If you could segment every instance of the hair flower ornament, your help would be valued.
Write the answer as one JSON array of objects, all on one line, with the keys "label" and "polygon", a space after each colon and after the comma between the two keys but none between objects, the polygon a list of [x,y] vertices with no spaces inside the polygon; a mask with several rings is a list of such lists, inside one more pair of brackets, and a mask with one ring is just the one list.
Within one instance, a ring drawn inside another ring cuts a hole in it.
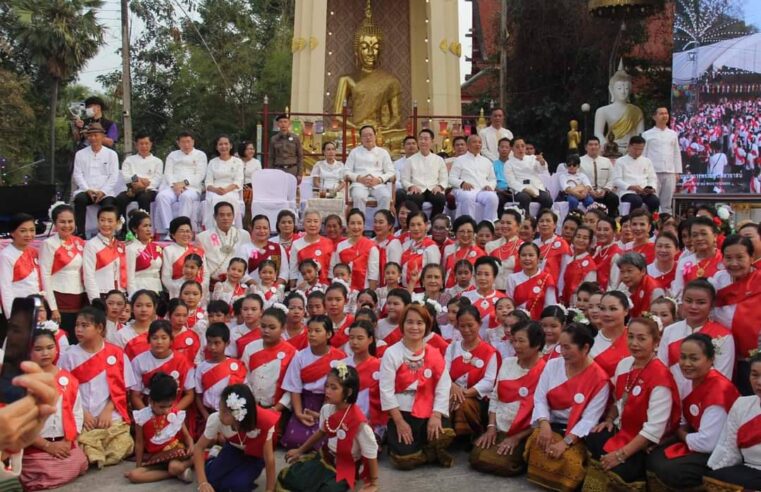
[{"label": "hair flower ornament", "polygon": [[57,201],[51,205],[48,210],[48,216],[52,222],[53,219],[53,213],[56,208],[62,205],[66,205],[66,203],[62,201]]},{"label": "hair flower ornament", "polygon": [[233,392],[229,394],[225,402],[226,406],[231,412],[235,420],[239,422],[243,421],[247,414],[246,403],[245,399]]},{"label": "hair flower ornament", "polygon": [[650,312],[644,312],[643,314],[642,312],[642,317],[651,320],[655,322],[658,328],[659,332],[662,332],[664,328],[663,323],[663,322],[660,317]]},{"label": "hair flower ornament", "polygon": [[435,312],[439,315],[443,313],[443,308],[440,303],[433,299],[427,298],[424,302],[434,308]]},{"label": "hair flower ornament", "polygon": [[287,315],[288,313],[288,309],[284,304],[275,302],[270,306],[277,309],[278,309],[282,311]]},{"label": "hair flower ornament", "polygon": [[341,381],[344,381],[348,375],[349,371],[348,372],[348,367],[345,363],[341,362],[337,364],[336,364],[335,368],[338,376]]},{"label": "hair flower ornament", "polygon": [[43,322],[37,324],[37,329],[47,331],[53,333],[57,333],[59,329],[59,324],[51,320],[47,320]]}]

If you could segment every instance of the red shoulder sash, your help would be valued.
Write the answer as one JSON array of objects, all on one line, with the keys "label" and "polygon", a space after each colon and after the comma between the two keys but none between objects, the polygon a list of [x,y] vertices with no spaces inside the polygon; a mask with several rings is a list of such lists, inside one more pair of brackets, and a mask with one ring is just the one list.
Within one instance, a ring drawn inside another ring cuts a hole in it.
[{"label": "red shoulder sash", "polygon": [[344,480],[348,483],[350,490],[354,488],[357,468],[352,455],[352,449],[355,438],[361,426],[367,419],[357,404],[353,404],[344,411],[337,411],[328,418],[323,429],[329,438],[338,437],[336,451],[336,482],[338,483]]},{"label": "red shoulder sash", "polygon": [[341,262],[349,265],[352,273],[351,284],[351,288],[358,291],[364,289],[368,268],[369,256],[372,249],[376,247],[374,241],[366,237],[362,236],[355,244],[341,251],[339,257]]},{"label": "red shoulder sash", "polygon": [[308,333],[306,327],[301,327],[303,328],[299,333],[299,334],[286,340],[290,344],[297,350],[302,350],[308,346]]},{"label": "red shoulder sash", "polygon": [[280,360],[280,369],[278,377],[274,400],[275,403],[279,401],[283,393],[281,386],[284,377],[288,367],[296,353],[296,349],[291,345],[286,342],[282,341],[278,345],[269,348],[265,348],[251,355],[248,362],[248,369],[251,373],[261,366],[276,359]]},{"label": "red shoulder sash", "polygon": [[85,240],[73,235],[68,240],[71,247],[68,249],[62,245],[58,247],[54,253],[53,262],[51,270],[51,274],[54,274],[66,267],[73,259],[82,254],[84,248]]},{"label": "red shoulder sash", "polygon": [[500,380],[497,384],[497,392],[499,401],[505,403],[510,403],[520,399],[519,409],[507,433],[510,436],[526,429],[530,426],[530,419],[534,406],[534,394],[538,381],[547,362],[540,358],[535,365],[524,375],[519,378],[511,380]]},{"label": "red shoulder sash", "polygon": [[236,346],[237,354],[239,358],[243,356],[244,351],[248,344],[256,340],[261,339],[261,330],[257,327],[254,329],[249,331],[244,335],[239,338],[235,341]]},{"label": "red shoulder sash", "polygon": [[41,285],[38,257],[37,249],[30,246],[23,251],[14,264],[13,273],[13,282],[18,282],[25,279],[31,275],[36,274],[37,276],[38,285]]},{"label": "red shoulder sash", "polygon": [[307,245],[298,251],[297,255],[299,264],[307,259],[312,259],[320,264],[319,279],[320,283],[329,283],[328,275],[330,267],[330,261],[334,248],[333,242],[329,239],[321,236],[318,241]]},{"label": "red shoulder sash", "polygon": [[547,288],[556,286],[553,276],[548,271],[544,271],[539,274],[529,278],[528,280],[516,286],[514,294],[516,306],[525,305],[530,314],[532,319],[540,319],[544,304]]},{"label": "red shoulder sash", "polygon": [[149,269],[154,259],[161,259],[162,249],[155,241],[151,241],[137,256],[135,262],[135,271],[141,271]]},{"label": "red shoulder sash", "polygon": [[146,332],[136,336],[129,341],[124,348],[124,351],[128,357],[131,362],[134,358],[150,349],[150,343],[148,339],[148,333]]},{"label": "red shoulder sash", "polygon": [[415,417],[424,419],[430,417],[433,411],[433,407],[435,395],[435,388],[439,380],[445,369],[445,361],[438,350],[432,350],[427,346],[423,359],[423,365],[416,370],[412,370],[404,363],[397,369],[395,381],[395,392],[400,393],[407,390],[414,382],[417,382],[412,410],[411,414]]},{"label": "red shoulder sash", "polygon": [[74,442],[79,434],[74,415],[74,407],[78,394],[79,383],[75,377],[70,373],[64,370],[59,370],[55,377],[58,390],[61,395],[62,411],[62,421],[64,434],[64,438],[68,441]]},{"label": "red shoulder sash", "polygon": [[452,360],[450,367],[450,376],[453,382],[467,373],[467,387],[470,388],[483,378],[489,362],[496,351],[493,347],[484,341],[480,341],[476,348],[470,351],[470,359],[466,362],[462,355]]},{"label": "red shoulder sash", "polygon": [[605,350],[597,355],[594,359],[597,364],[608,374],[608,377],[612,377],[618,364],[621,360],[629,355],[627,336],[628,337],[626,328],[618,338]]},{"label": "red shoulder sash", "polygon": [[370,420],[373,425],[384,425],[387,421],[388,416],[381,408],[379,382],[380,359],[371,356],[356,367],[360,380],[360,391],[369,390],[369,416]]},{"label": "red shoulder sash", "polygon": [[332,362],[345,358],[346,356],[342,351],[334,347],[330,347],[329,352],[301,369],[300,374],[303,383],[308,383],[315,382],[327,375],[332,366]]},{"label": "red shoulder sash", "polygon": [[[229,442],[242,446],[246,455],[262,458],[264,454],[264,447],[269,433],[277,424],[280,418],[280,413],[272,410],[266,409],[257,405],[256,408],[256,428],[254,431],[247,433],[241,442],[240,432],[229,439]],[[272,438],[273,443],[277,441],[276,431]]]},{"label": "red shoulder sash", "polygon": [[[709,320],[697,333],[702,333],[707,335],[713,339],[731,335],[731,333],[727,328],[720,324]],[[668,347],[668,365],[670,367],[678,363],[680,356],[680,349],[683,338],[671,342]]]},{"label": "red shoulder sash", "polygon": [[761,415],[757,415],[757,416],[744,423],[738,428],[737,435],[737,445],[739,449],[748,449],[761,443]]},{"label": "red shoulder sash", "polygon": [[[176,259],[172,265],[172,280],[177,280],[183,277],[183,270],[185,258],[191,254],[197,254],[203,258],[205,254],[203,249],[193,244],[189,244],[181,255]],[[198,275],[196,279],[198,282],[202,282],[203,278],[203,266],[199,271]]]},{"label": "red shoulder sash", "polygon": [[330,340],[330,345],[334,347],[339,348],[348,342],[349,336],[350,327],[354,320],[352,315],[347,314],[342,324],[334,329],[334,333]]},{"label": "red shoulder sash", "polygon": [[593,362],[585,370],[552,389],[546,394],[550,408],[557,409],[571,408],[567,426],[566,434],[570,433],[595,395],[607,385],[609,381],[608,375],[600,366]]},{"label": "red shoulder sash", "polygon": [[212,387],[224,378],[229,377],[229,385],[238,384],[245,381],[246,374],[245,367],[237,360],[232,358],[228,358],[224,361],[219,363],[204,373],[201,378],[201,382],[204,390]]},{"label": "red shoulder sash", "polygon": [[111,400],[116,410],[126,423],[130,423],[130,416],[127,407],[126,389],[124,375],[124,352],[118,347],[105,342],[103,348],[98,352],[92,355],[84,362],[75,368],[72,369],[71,374],[82,384],[87,383],[100,374],[105,371]]}]

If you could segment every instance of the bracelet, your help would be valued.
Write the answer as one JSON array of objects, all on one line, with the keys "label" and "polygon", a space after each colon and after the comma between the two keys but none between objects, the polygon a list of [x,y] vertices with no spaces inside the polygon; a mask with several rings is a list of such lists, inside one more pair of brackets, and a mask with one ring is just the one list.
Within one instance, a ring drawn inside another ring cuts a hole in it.
[{"label": "bracelet", "polygon": [[619,462],[619,463],[623,464],[626,460],[626,456],[625,452],[621,449],[617,451],[615,455]]},{"label": "bracelet", "polygon": [[496,428],[496,424],[489,424],[488,423],[487,428]]}]

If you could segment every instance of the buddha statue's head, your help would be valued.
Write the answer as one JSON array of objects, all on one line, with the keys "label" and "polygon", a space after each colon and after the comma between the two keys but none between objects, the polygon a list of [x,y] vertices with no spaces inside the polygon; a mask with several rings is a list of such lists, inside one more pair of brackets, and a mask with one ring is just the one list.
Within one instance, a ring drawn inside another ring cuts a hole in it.
[{"label": "buddha statue's head", "polygon": [[355,34],[354,41],[354,48],[357,59],[357,63],[362,70],[370,71],[376,68],[380,54],[383,37],[382,31],[374,25],[372,18],[371,0],[367,0],[364,19],[362,24]]},{"label": "buddha statue's head", "polygon": [[609,91],[611,99],[611,102],[627,102],[631,91],[631,77],[623,70],[623,66],[619,64],[619,69],[614,73],[609,82]]}]

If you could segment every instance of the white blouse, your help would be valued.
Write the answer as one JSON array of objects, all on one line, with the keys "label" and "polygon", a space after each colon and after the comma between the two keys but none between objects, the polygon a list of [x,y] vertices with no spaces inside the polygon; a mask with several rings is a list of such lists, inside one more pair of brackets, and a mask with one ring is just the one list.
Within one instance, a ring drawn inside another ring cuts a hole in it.
[{"label": "white blouse", "polygon": [[[402,343],[398,343],[391,346],[385,351],[381,362],[380,375],[380,393],[382,410],[387,411],[397,408],[404,412],[410,412],[414,404],[417,380],[402,392],[397,393],[395,387],[397,371],[406,360],[411,360],[416,358],[412,352]],[[451,381],[448,370],[444,370],[436,386],[433,407],[433,411],[438,412],[445,417],[449,417],[449,400],[451,385]],[[425,350],[434,350],[426,346]]]},{"label": "white blouse", "polygon": [[[351,454],[355,462],[361,458],[370,459],[376,459],[378,452],[378,445],[373,431],[367,423],[363,422],[360,427],[353,440]],[[329,404],[324,404],[320,411],[319,428],[324,430],[326,421],[337,411],[335,405]],[[330,451],[335,455],[337,451],[338,436],[328,438],[327,444]]]},{"label": "white blouse", "polygon": [[127,292],[130,297],[139,290],[146,289],[158,293],[162,292],[163,288],[160,277],[162,264],[162,256],[152,259],[148,268],[138,271],[136,269],[136,262],[137,258],[148,246],[137,240],[132,240],[126,246],[127,276]]},{"label": "white blouse", "polygon": [[227,160],[216,157],[209,161],[206,172],[205,181],[205,186],[226,187],[233,184],[237,186],[239,191],[243,188],[244,178],[244,163],[238,158],[233,156]]},{"label": "white blouse", "polygon": [[313,393],[324,394],[324,389],[327,378],[327,373],[322,377],[315,381],[307,383],[303,382],[301,378],[301,370],[315,361],[324,356],[318,356],[312,353],[311,347],[308,347],[297,352],[289,366],[281,386],[283,390],[295,393],[301,393],[306,390]]},{"label": "white blouse", "polygon": [[[11,312],[14,299],[26,297],[35,294],[39,294],[42,290],[42,286],[40,285],[38,272],[39,266],[37,265],[27,277],[16,282],[13,281],[13,273],[16,262],[24,252],[9,243],[0,253],[0,297],[2,300],[2,308],[8,318]],[[30,248],[33,246],[26,246]]]},{"label": "white blouse", "polygon": [[[99,269],[97,267],[97,256],[98,252],[106,248],[113,239],[109,240],[100,234],[85,242],[83,257],[83,267],[84,283],[88,298],[91,301],[100,297],[100,295],[115,289],[124,290],[127,286],[121,284],[121,260],[119,256],[113,261]],[[120,244],[117,248],[120,254],[124,252],[124,246]]]},{"label": "white blouse", "polygon": [[757,395],[739,397],[732,406],[722,431],[717,445],[712,452],[707,464],[713,470],[742,464],[761,471],[761,444],[757,444],[749,448],[739,449],[737,442],[737,433],[741,426],[761,414],[761,403]]},{"label": "white blouse", "polygon": [[[530,277],[522,271],[508,275],[506,289],[507,296],[513,299],[517,287],[530,279],[542,273],[541,269]],[[547,287],[545,293],[544,306],[549,306],[557,304],[556,287]],[[526,307],[525,304],[516,307]]]},{"label": "white blouse", "polygon": [[341,161],[335,161],[331,164],[324,160],[320,160],[314,165],[311,172],[311,177],[316,177],[320,179],[320,189],[324,189],[329,190],[337,188],[343,180],[347,170]]},{"label": "white blouse", "polygon": [[[276,357],[252,370],[249,365],[250,357],[264,349],[264,343],[262,339],[251,342],[247,345],[241,358],[247,370],[247,382],[253,393],[258,404],[266,408],[270,407],[276,404],[275,397],[277,390],[277,383],[280,376],[281,368],[281,357],[285,357],[285,352],[279,352]],[[290,408],[290,394],[286,391],[279,402],[285,406]]]},{"label": "white blouse", "polygon": [[[219,381],[210,387],[206,388],[203,385],[203,375],[221,363],[204,360],[198,364],[195,370],[195,393],[202,396],[202,401],[205,407],[213,409],[218,411],[223,390],[229,385],[229,375],[220,379]],[[230,365],[232,370],[238,370],[234,364],[241,364],[238,362],[234,362]]]},{"label": "white blouse", "polygon": [[[369,250],[367,262],[367,268],[364,287],[367,288],[369,281],[377,281],[379,278],[379,250],[377,246]],[[338,244],[331,258],[331,263],[330,270],[332,271],[336,264],[341,263],[340,256],[341,252],[354,246],[347,238]],[[348,267],[353,268],[353,264],[350,262]]]},{"label": "white blouse", "polygon": [[515,380],[524,376],[531,370],[523,368],[519,365],[517,357],[510,357],[504,359],[498,373],[492,394],[489,400],[489,413],[495,413],[496,419],[497,430],[501,432],[507,432],[511,427],[520,407],[520,400],[506,403],[499,400],[498,391],[498,386],[500,381]]},{"label": "white blouse", "polygon": [[[473,386],[476,390],[480,399],[488,396],[494,391],[498,367],[498,359],[496,351],[486,362],[486,370],[483,377]],[[448,373],[451,369],[451,365],[454,360],[469,353],[462,346],[462,341],[449,344],[445,353],[446,369]],[[453,382],[464,388],[468,388],[468,375],[466,373]],[[470,362],[475,364],[475,358]]]},{"label": "white blouse", "polygon": [[[39,436],[46,439],[60,438],[64,436],[63,415],[63,411],[62,406],[63,398],[58,398],[56,405],[56,409],[55,413],[49,416],[45,422]],[[78,432],[82,431],[84,419],[84,414],[82,406],[81,396],[78,392],[72,408],[75,424]],[[63,376],[59,374],[54,377],[59,378]]]},{"label": "white blouse", "polygon": [[[244,446],[238,443],[231,441],[230,439],[237,436],[240,439],[239,433],[231,427],[223,424],[222,423],[219,418],[219,413],[216,412],[209,415],[204,432],[204,437],[212,441],[215,441],[218,435],[222,434],[230,445],[240,450],[244,450]],[[246,433],[247,438],[253,439],[257,438],[261,430],[257,428]],[[271,440],[274,434],[276,426],[274,426],[268,430],[267,441]]]},{"label": "white blouse", "polygon": [[385,250],[386,254],[386,262],[393,262],[401,264],[402,247],[401,243],[398,238],[391,235],[388,235],[385,241],[379,242],[376,239],[376,245],[381,249]]},{"label": "white blouse", "polygon": [[[540,377],[534,396],[534,409],[531,420],[533,426],[541,419],[547,419],[554,423],[567,424],[572,408],[558,409],[550,409],[547,397],[548,392],[569,380],[566,372],[564,359],[557,358],[548,361]],[[605,411],[610,391],[609,385],[605,385],[590,401],[583,412],[581,417],[569,432],[577,437],[584,438],[599,421]]]},{"label": "white blouse", "polygon": [[39,259],[44,293],[52,311],[58,310],[54,292],[66,294],[80,294],[84,292],[84,287],[82,271],[83,263],[83,248],[72,244],[69,252],[71,259],[68,264],[51,274],[56,251],[63,245],[58,233],[43,241],[39,249]]},{"label": "white blouse", "polygon": [[[149,349],[134,358],[131,362],[134,374],[136,378],[136,383],[132,390],[141,392],[147,396],[149,393],[149,388],[144,385],[142,379],[143,375],[161,366],[176,356],[173,353],[168,357],[164,359],[159,359],[154,356]],[[193,390],[195,387],[195,382],[194,369],[191,368],[187,373],[183,381],[179,380],[180,374],[175,371],[169,374],[174,378],[180,388],[184,391]]]}]

